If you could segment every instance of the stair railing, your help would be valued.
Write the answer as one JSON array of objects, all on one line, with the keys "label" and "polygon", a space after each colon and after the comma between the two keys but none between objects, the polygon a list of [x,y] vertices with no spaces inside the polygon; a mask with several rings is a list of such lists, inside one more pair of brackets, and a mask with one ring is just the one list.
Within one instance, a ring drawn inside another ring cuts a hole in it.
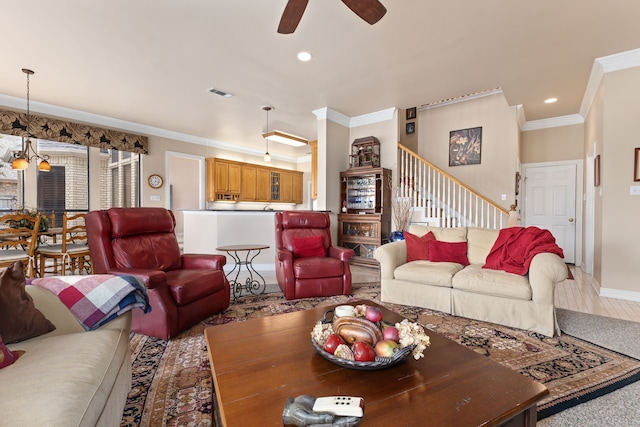
[{"label": "stair railing", "polygon": [[482,228],[499,229],[512,225],[510,219],[510,211],[499,205],[433,164],[402,145],[398,143],[398,197],[409,197],[412,201],[414,216],[412,222],[425,222],[443,227],[469,226]]}]

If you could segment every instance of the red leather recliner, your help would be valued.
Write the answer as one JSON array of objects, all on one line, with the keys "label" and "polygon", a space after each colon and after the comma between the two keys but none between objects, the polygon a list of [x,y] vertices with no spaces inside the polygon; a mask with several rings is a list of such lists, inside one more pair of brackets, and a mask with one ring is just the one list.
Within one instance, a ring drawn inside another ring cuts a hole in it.
[{"label": "red leather recliner", "polygon": [[132,328],[135,332],[168,340],[205,318],[227,309],[230,303],[230,285],[223,271],[226,259],[223,255],[189,254],[181,255],[175,232],[175,217],[171,211],[163,208],[116,208],[89,212],[85,220],[92,263],[95,274],[128,274],[144,280],[152,309],[150,313],[145,314],[140,310],[133,310]]},{"label": "red leather recliner", "polygon": [[[288,300],[301,298],[350,294],[352,277],[349,263],[354,254],[354,250],[341,247],[332,246],[330,228],[330,218],[328,212],[298,211],[285,211],[275,213],[276,235],[276,275],[279,286]],[[315,236],[322,236],[321,240],[324,251],[324,256],[299,257],[294,254],[294,239],[307,238]]]}]

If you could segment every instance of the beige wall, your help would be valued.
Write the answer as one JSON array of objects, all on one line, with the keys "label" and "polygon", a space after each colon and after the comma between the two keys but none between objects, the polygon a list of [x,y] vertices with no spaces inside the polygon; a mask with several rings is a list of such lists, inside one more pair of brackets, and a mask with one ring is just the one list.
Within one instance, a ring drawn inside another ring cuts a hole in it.
[{"label": "beige wall", "polygon": [[576,125],[564,126],[538,130],[528,131],[522,133],[521,158],[521,163],[533,163],[584,159],[584,124],[578,124]]},{"label": "beige wall", "polygon": [[[419,147],[418,154],[463,182],[470,184],[472,188],[507,209],[515,201],[515,175],[517,163],[519,132],[514,109],[508,106],[503,94],[496,94],[472,100],[430,109],[418,112],[419,131]],[[449,135],[451,131],[475,127],[482,126],[481,164],[449,167]],[[507,194],[507,200],[501,200],[501,194]]]},{"label": "beige wall", "polygon": [[640,227],[637,226],[640,215],[640,197],[630,195],[630,186],[634,185],[633,178],[633,155],[635,147],[639,147],[638,134],[638,117],[640,117],[640,99],[637,90],[640,80],[640,66],[632,69],[608,73],[604,77],[604,106],[603,113],[604,135],[601,159],[602,214],[601,218],[602,230],[602,272],[600,284],[604,288],[628,291],[640,292],[640,272],[638,244],[640,240]]}]

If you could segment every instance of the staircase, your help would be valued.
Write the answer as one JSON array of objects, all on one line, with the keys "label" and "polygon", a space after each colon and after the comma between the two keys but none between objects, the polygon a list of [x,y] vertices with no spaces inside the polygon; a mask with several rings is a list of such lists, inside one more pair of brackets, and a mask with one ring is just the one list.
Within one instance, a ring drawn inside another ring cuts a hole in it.
[{"label": "staircase", "polygon": [[500,229],[511,225],[510,218],[515,218],[513,207],[511,212],[489,199],[402,145],[398,143],[398,183],[397,196],[409,198],[412,204],[413,215],[411,220],[411,224],[422,224],[443,227],[475,227],[495,229]]}]

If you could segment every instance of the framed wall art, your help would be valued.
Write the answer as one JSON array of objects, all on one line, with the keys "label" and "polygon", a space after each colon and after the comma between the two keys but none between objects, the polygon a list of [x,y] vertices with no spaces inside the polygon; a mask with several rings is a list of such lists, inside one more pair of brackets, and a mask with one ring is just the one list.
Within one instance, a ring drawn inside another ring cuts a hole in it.
[{"label": "framed wall art", "polygon": [[466,129],[451,131],[449,142],[449,166],[471,165],[480,164],[481,160],[482,127],[475,127]]},{"label": "framed wall art", "polygon": [[640,181],[640,148],[635,148],[634,155],[634,182],[636,182]]},{"label": "framed wall art", "polygon": [[596,155],[594,159],[594,186],[599,188],[600,184],[600,155]]},{"label": "framed wall art", "polygon": [[408,122],[410,123],[406,123],[406,134],[414,134],[415,132],[415,122]]},{"label": "framed wall art", "polygon": [[417,112],[417,108],[415,107],[411,107],[413,108],[408,108],[406,111],[406,120],[408,120],[415,119],[416,117]]}]

